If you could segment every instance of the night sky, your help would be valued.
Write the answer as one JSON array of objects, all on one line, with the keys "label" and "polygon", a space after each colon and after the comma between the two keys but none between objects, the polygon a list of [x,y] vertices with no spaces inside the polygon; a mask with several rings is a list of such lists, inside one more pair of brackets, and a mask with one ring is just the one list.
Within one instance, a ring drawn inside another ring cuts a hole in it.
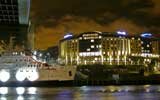
[{"label": "night sky", "polygon": [[64,34],[68,32],[71,32],[76,34],[81,32],[94,31],[103,31],[112,32],[120,29],[124,29],[125,30],[131,34],[135,34],[143,32],[149,32],[156,33],[156,34],[160,33],[160,0],[32,0],[31,5],[31,18],[33,23],[35,27],[36,41],[36,48],[40,49],[44,49],[51,46],[57,45],[59,40],[62,39]]}]

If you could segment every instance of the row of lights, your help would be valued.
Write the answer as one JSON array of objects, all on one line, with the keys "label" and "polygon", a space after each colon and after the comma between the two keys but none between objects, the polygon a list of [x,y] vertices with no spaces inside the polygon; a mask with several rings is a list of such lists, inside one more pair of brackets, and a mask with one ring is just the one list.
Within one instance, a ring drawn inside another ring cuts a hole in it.
[{"label": "row of lights", "polygon": [[[152,34],[150,33],[144,32],[146,33],[143,33],[139,36],[146,38],[152,37]],[[125,36],[127,35],[127,32],[121,30],[116,32],[118,34],[116,35]],[[73,34],[72,33],[68,33],[64,35],[64,39],[69,39],[73,37]]]},{"label": "row of lights", "polygon": [[[25,89],[24,87],[17,87],[16,90],[17,94],[20,95],[24,94],[26,90]],[[8,87],[0,87],[0,93],[1,95],[5,95],[8,94]],[[29,94],[36,94],[37,90],[35,87],[29,87],[31,88],[27,88],[29,89],[27,90]]]},{"label": "row of lights", "polygon": [[[17,80],[21,82],[25,80],[26,78],[30,81],[34,81],[38,79],[39,77],[38,72],[37,71],[32,69],[28,70],[23,70],[19,69],[16,74],[15,76]],[[5,70],[1,70],[0,73],[0,81],[3,82],[7,82],[10,78],[10,73],[9,72]]]}]

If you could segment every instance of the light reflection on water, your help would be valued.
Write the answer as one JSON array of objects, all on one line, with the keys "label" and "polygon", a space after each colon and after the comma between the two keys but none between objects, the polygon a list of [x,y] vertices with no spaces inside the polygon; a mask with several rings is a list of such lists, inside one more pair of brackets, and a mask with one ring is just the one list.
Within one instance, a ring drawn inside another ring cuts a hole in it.
[{"label": "light reflection on water", "polygon": [[8,88],[6,87],[0,87],[0,94],[4,95],[7,94],[8,94]]},{"label": "light reflection on water", "polygon": [[90,86],[72,87],[48,87],[50,88],[45,87],[41,88],[31,87],[0,87],[0,100],[159,100],[160,98],[160,86],[156,85],[144,85],[140,86]]},{"label": "light reflection on water", "polygon": [[23,87],[17,87],[16,90],[17,94],[20,95],[24,94],[25,90],[25,88]]},{"label": "light reflection on water", "polygon": [[18,95],[17,100],[24,100],[24,97],[23,96],[19,96]]}]

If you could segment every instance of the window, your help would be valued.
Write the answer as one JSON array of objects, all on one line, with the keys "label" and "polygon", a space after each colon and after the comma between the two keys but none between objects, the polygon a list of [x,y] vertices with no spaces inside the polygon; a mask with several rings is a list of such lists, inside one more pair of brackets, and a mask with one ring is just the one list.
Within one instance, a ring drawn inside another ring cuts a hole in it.
[{"label": "window", "polygon": [[72,72],[70,70],[69,72],[69,76],[72,76]]},{"label": "window", "polygon": [[141,44],[143,44],[143,41],[141,41]]},{"label": "window", "polygon": [[91,45],[91,48],[94,48],[94,45]]},{"label": "window", "polygon": [[90,48],[88,48],[87,51],[90,51]]},{"label": "window", "polygon": [[91,41],[92,42],[94,42],[93,38]]}]

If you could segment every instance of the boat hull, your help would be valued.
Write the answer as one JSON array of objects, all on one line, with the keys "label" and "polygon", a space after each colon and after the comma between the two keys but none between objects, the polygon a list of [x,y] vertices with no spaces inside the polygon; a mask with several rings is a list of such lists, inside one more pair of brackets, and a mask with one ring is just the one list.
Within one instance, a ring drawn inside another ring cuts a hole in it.
[{"label": "boat hull", "polygon": [[[76,73],[76,67],[74,66],[65,66],[61,67],[46,67],[32,68],[22,67],[16,70],[16,69],[13,70],[9,69],[0,69],[1,70],[5,70],[10,73],[10,78],[6,82],[2,82],[1,80],[0,84],[9,84],[14,83],[12,84],[18,83],[16,84],[20,83],[18,84],[24,83],[22,84],[30,83],[34,83],[39,82],[37,83],[43,82],[41,83],[47,82],[62,81],[73,81]],[[25,77],[24,80],[21,81],[17,80],[16,75],[18,70],[21,70],[23,74],[18,75],[20,76],[24,76]],[[35,70],[38,75],[37,79],[32,81],[28,79],[31,78],[33,79],[35,77],[33,73],[35,72]],[[6,77],[4,76],[0,76],[1,77]]]}]

